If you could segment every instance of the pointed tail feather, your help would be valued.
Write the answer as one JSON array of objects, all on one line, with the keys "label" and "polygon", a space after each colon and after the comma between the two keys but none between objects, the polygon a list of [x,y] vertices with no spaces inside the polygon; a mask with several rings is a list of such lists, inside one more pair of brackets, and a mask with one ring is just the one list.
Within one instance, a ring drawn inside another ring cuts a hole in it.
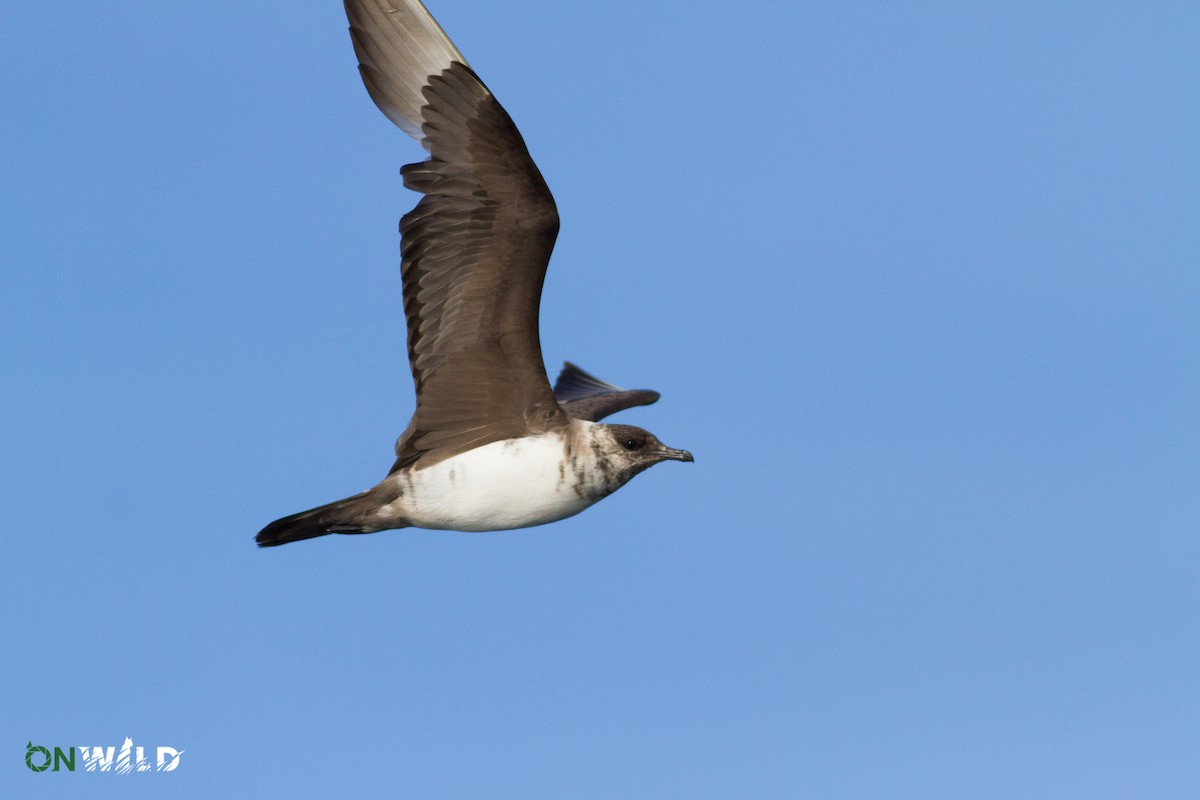
[{"label": "pointed tail feather", "polygon": [[256,542],[261,547],[270,547],[322,536],[333,533],[347,534],[372,533],[400,525],[380,522],[374,513],[379,510],[381,504],[374,491],[369,491],[279,519],[269,524],[256,535]]}]

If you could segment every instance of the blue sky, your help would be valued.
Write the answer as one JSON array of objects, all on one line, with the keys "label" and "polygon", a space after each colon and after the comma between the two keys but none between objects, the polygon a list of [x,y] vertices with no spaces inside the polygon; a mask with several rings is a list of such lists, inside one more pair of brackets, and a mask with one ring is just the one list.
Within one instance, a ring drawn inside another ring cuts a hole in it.
[{"label": "blue sky", "polygon": [[[396,221],[415,201],[396,173],[422,151],[380,115],[361,88],[339,3],[6,3],[0,35],[0,258],[7,288],[0,295],[0,495],[6,507],[0,609],[5,636],[0,795],[17,797],[1008,798],[1184,797],[1200,793],[1200,491],[1200,52],[1193,4],[435,3],[433,12],[517,122],[558,201],[563,225],[544,295],[543,350],[552,369],[568,358],[614,383],[661,390],[661,402],[620,416],[695,454],[695,465],[660,465],[580,517],[533,530],[488,534],[405,531],[256,550],[252,534],[273,518],[362,490],[383,475],[413,406],[399,293]],[[32,773],[21,764],[25,745],[119,745],[124,738],[186,751],[173,774]]]}]

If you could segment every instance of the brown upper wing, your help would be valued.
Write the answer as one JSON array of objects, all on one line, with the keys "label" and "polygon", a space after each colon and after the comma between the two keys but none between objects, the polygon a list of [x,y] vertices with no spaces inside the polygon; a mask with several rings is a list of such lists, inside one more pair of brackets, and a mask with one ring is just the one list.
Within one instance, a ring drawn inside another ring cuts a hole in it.
[{"label": "brown upper wing", "polygon": [[[417,393],[417,408],[410,426],[397,443],[396,469],[419,462],[426,464],[486,443],[562,427],[568,420],[551,391],[542,360],[538,331],[538,312],[543,279],[558,228],[558,214],[552,197],[512,120],[417,1],[347,0],[346,7],[365,85],[378,106],[405,130],[414,127],[431,158],[402,168],[405,185],[426,195],[401,221],[403,295],[408,327],[408,351]],[[417,107],[412,90],[414,85],[425,103]]]}]

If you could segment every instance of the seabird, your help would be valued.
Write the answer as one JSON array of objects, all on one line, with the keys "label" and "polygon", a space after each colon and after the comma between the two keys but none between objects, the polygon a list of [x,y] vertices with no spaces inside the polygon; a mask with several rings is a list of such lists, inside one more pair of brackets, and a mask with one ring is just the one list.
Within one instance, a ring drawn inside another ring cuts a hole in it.
[{"label": "seabird", "polygon": [[334,533],[357,534],[407,527],[469,531],[503,530],[544,524],[572,516],[617,490],[637,474],[663,460],[693,461],[689,452],[664,446],[652,433],[633,426],[598,423],[612,413],[658,400],[657,391],[620,389],[566,363],[552,390],[543,362],[538,331],[539,302],[545,273],[560,223],[554,200],[512,120],[419,0],[345,0],[351,36],[364,86],[381,112],[428,151],[428,159],[402,167],[403,185],[425,195],[400,222],[402,284],[409,360],[416,390],[416,411],[396,445],[396,459],[387,477],[366,492],[274,521],[256,535],[259,546],[274,546]]}]

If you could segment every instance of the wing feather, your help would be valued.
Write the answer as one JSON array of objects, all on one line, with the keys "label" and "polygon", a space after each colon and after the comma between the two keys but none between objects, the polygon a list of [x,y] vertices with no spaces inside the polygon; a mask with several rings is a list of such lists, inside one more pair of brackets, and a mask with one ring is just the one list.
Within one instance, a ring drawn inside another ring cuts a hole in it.
[{"label": "wing feather", "polygon": [[380,110],[427,149],[430,158],[401,168],[405,186],[425,195],[400,223],[404,308],[408,325],[408,352],[417,394],[417,407],[409,428],[398,440],[396,469],[419,462],[422,466],[482,444],[562,427],[569,421],[550,389],[540,350],[538,319],[542,283],[560,223],[553,198],[510,117],[417,0],[346,0],[347,14],[364,84]]},{"label": "wing feather", "polygon": [[552,391],[567,415],[572,418],[596,421],[617,412],[636,406],[652,404],[660,398],[659,392],[651,390],[629,390],[607,383],[569,362],[565,362]]}]

